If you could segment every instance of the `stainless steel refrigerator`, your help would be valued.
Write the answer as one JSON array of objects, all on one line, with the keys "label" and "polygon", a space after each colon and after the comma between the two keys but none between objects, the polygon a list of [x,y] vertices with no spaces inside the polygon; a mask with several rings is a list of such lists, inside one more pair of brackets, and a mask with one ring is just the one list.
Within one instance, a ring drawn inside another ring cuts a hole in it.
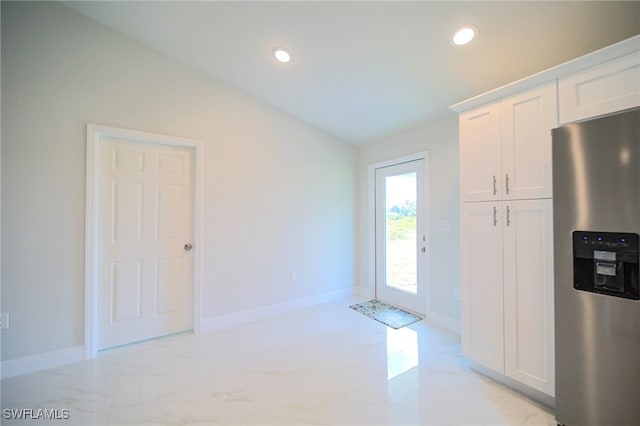
[{"label": "stainless steel refrigerator", "polygon": [[640,109],[634,109],[560,127],[553,130],[554,254],[556,382],[556,422],[567,426],[640,425],[640,308],[638,278],[638,235],[640,231]]}]

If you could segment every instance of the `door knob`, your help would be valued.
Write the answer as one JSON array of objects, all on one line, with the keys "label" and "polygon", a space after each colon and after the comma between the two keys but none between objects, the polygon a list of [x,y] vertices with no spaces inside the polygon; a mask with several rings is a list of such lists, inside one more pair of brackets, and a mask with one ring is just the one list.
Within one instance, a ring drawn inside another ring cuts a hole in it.
[{"label": "door knob", "polygon": [[184,245],[184,250],[188,251],[192,250],[193,247],[192,244],[188,243]]}]

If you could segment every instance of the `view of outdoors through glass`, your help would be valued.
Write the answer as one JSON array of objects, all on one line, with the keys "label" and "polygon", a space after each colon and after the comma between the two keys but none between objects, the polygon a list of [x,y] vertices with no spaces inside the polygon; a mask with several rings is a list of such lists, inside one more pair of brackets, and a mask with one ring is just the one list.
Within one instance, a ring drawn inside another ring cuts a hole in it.
[{"label": "view of outdoors through glass", "polygon": [[386,274],[385,281],[387,286],[413,293],[417,293],[417,217],[416,213],[417,195],[417,177],[415,172],[405,174],[386,177],[385,186],[385,219],[386,239],[385,244]]}]

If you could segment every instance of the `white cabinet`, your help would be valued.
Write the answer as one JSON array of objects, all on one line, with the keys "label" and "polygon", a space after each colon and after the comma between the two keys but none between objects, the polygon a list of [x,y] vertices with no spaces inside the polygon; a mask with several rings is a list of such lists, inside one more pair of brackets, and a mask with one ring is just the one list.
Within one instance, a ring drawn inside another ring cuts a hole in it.
[{"label": "white cabinet", "polygon": [[505,374],[533,388],[553,396],[555,387],[554,342],[553,233],[552,199],[537,199],[505,202],[504,210],[503,233],[504,308]]},{"label": "white cabinet", "polygon": [[461,320],[462,351],[465,356],[498,372],[504,372],[504,340],[503,325],[504,319],[503,302],[504,298],[503,283],[502,234],[501,202],[480,202],[478,203],[463,203],[461,209],[461,267],[461,297],[462,301]]},{"label": "white cabinet", "polygon": [[635,52],[559,79],[560,124],[563,124],[630,108],[640,106],[640,52]]},{"label": "white cabinet", "polygon": [[463,203],[461,210],[462,258],[462,348],[464,355],[474,361],[548,395],[554,395],[553,285],[552,220],[552,199],[547,199],[490,202]]},{"label": "white cabinet", "polygon": [[462,348],[465,355],[473,361],[548,395],[554,395],[552,232],[551,198],[552,194],[551,129],[557,126],[557,87],[555,81],[462,113],[460,117],[460,143],[462,204],[461,211]]},{"label": "white cabinet", "polygon": [[461,189],[463,201],[480,201],[501,199],[502,190],[498,187],[501,168],[500,103],[496,102],[470,111],[460,115],[459,124],[460,150]]},{"label": "white cabinet", "polygon": [[551,129],[557,126],[557,95],[555,81],[532,89],[526,92],[460,114],[460,144],[461,194],[463,202],[511,199],[542,198],[551,197],[552,192],[551,171]]},{"label": "white cabinet", "polygon": [[552,196],[552,143],[551,130],[557,126],[558,120],[557,94],[555,81],[502,100],[501,104],[503,180],[504,195],[502,199],[515,199],[548,198]]}]

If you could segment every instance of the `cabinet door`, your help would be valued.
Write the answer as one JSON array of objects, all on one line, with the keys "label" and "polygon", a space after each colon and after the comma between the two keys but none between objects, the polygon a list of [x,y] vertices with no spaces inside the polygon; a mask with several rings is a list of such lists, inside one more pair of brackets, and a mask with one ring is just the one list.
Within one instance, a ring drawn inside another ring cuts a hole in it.
[{"label": "cabinet door", "polygon": [[559,103],[560,107],[559,116],[561,124],[635,107],[640,105],[640,55],[636,52],[607,62],[602,64],[568,76],[559,80]]},{"label": "cabinet door", "polygon": [[556,84],[553,82],[503,100],[501,105],[502,121],[502,139],[503,199],[551,198],[552,194],[551,130],[558,125]]},{"label": "cabinet door", "polygon": [[501,196],[501,146],[500,123],[500,103],[493,103],[461,114],[459,125],[460,149],[461,193],[462,201],[476,201],[499,200]]},{"label": "cabinet door", "polygon": [[461,261],[462,331],[462,349],[465,356],[500,373],[504,373],[503,306],[503,281],[501,203],[481,202],[477,203],[463,203],[461,210]]},{"label": "cabinet door", "polygon": [[505,217],[503,230],[504,242],[505,351],[505,374],[531,387],[553,396],[555,387],[554,358],[554,341],[553,262],[552,199],[504,202],[504,213]]}]

